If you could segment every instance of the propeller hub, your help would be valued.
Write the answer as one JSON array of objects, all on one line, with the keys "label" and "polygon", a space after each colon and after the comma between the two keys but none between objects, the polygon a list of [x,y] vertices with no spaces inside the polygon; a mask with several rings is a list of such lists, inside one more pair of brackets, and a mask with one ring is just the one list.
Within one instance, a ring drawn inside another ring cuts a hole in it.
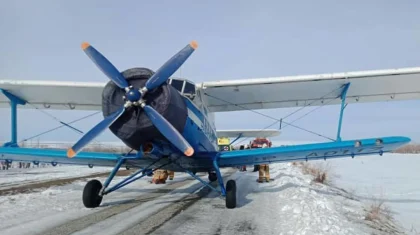
[{"label": "propeller hub", "polygon": [[126,98],[130,101],[132,102],[136,102],[136,101],[140,100],[141,96],[141,94],[138,90],[134,89],[130,89],[126,94]]}]

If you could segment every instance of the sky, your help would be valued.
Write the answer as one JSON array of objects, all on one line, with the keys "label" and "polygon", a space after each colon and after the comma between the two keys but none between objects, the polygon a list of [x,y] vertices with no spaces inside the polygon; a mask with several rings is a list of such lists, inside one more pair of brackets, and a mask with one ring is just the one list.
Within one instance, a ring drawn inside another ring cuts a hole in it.
[{"label": "sky", "polygon": [[[134,67],[146,67],[156,70],[174,54],[192,40],[198,41],[199,48],[175,75],[184,77],[197,83],[207,81],[285,76],[409,67],[419,67],[420,24],[418,20],[420,2],[416,1],[299,1],[183,1],[111,1],[107,0],[77,1],[59,1],[47,0],[33,1],[3,0],[0,9],[0,79],[108,82],[107,78],[97,69],[80,48],[82,41],[88,41],[104,54],[121,71]],[[348,105],[343,119],[342,138],[349,139],[399,135],[411,137],[415,141],[420,141],[420,101],[405,101]],[[332,138],[336,136],[340,106],[324,106],[293,124]],[[236,129],[240,128],[261,129],[271,124],[273,120],[248,111],[217,113],[216,126],[220,129]],[[18,140],[22,140],[59,125],[57,121],[37,110],[19,110]],[[310,141],[329,141],[324,138],[287,126],[275,140]],[[38,138],[43,141],[75,141],[82,136],[68,128],[61,129]],[[10,109],[0,109],[0,141],[8,140],[10,135]],[[65,122],[69,122],[93,112],[65,111],[47,111],[53,116]],[[81,130],[87,131],[103,118],[98,114],[73,125]],[[296,109],[274,109],[260,111],[280,119]],[[107,130],[97,141],[107,141],[118,140]],[[313,108],[307,108],[285,120],[292,121]]]}]

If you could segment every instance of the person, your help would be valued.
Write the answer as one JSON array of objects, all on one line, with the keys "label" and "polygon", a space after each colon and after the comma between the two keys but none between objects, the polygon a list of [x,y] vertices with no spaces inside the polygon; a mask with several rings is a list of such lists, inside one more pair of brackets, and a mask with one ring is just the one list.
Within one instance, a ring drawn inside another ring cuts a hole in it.
[{"label": "person", "polygon": [[[259,167],[259,175],[258,182],[261,183],[265,181],[268,182],[270,181],[269,166],[269,164],[260,164]],[[262,147],[263,148],[269,147],[264,143]]]},{"label": "person", "polygon": [[[241,172],[248,171],[246,169],[246,165],[242,166],[241,165],[240,170]],[[244,144],[243,146],[242,144],[240,147],[240,150],[244,150],[245,148]]]},{"label": "person", "polygon": [[165,184],[168,177],[168,173],[167,170],[166,170],[158,169],[160,170],[156,170],[154,173],[151,183],[158,184]]},{"label": "person", "polygon": [[167,171],[169,176],[169,180],[173,180],[174,178],[174,173],[176,172],[172,171],[168,171],[170,170]]}]

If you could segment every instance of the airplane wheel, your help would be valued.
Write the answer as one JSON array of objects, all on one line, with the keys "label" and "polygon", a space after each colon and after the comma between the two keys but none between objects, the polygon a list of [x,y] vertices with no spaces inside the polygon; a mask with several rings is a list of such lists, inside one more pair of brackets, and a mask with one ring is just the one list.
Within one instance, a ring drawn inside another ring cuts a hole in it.
[{"label": "airplane wheel", "polygon": [[214,172],[210,172],[208,176],[209,181],[212,182],[216,181],[217,179],[217,174]]},{"label": "airplane wheel", "polygon": [[84,188],[83,193],[83,203],[86,208],[93,208],[98,207],[101,203],[103,197],[98,195],[101,189],[102,189],[102,185],[100,181],[96,180],[92,180],[88,182]]},{"label": "airplane wheel", "polygon": [[226,185],[226,206],[227,208],[232,209],[236,207],[236,182],[233,180],[229,180]]}]

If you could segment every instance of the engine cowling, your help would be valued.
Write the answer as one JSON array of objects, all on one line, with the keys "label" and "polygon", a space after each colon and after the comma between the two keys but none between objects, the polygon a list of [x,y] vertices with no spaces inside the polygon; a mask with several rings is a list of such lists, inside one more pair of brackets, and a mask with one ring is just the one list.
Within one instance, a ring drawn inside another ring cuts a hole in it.
[{"label": "engine cowling", "polygon": [[[129,147],[138,150],[142,144],[155,140],[165,140],[165,137],[156,128],[141,108],[134,106],[128,109],[122,116],[109,127],[112,133],[120,139]],[[153,90],[148,92],[144,98],[147,104],[151,106],[176,128],[182,134],[187,118],[187,110],[186,105],[182,97],[177,90],[170,85],[166,83],[161,86]],[[115,112],[123,106],[125,102],[123,98],[125,91],[114,84],[111,80],[106,85],[103,91],[102,98],[102,110],[104,117],[108,116]],[[122,74],[133,87],[137,89],[143,87],[146,82],[154,73],[152,70],[145,68],[132,68],[122,72]]]}]

